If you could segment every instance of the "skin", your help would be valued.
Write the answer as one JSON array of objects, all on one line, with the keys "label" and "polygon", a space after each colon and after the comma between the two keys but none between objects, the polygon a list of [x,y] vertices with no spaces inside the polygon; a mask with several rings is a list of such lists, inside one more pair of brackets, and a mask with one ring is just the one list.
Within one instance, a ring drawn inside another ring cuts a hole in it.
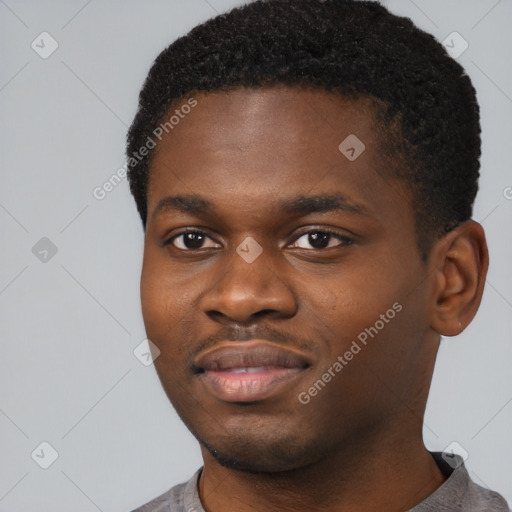
[{"label": "skin", "polygon": [[[424,412],[440,337],[457,335],[471,322],[480,304],[488,262],[484,229],[474,221],[464,223],[434,243],[426,262],[418,251],[412,208],[406,186],[385,174],[390,164],[380,159],[378,131],[369,101],[344,99],[325,91],[277,87],[194,94],[198,104],[157,146],[152,163],[147,198],[148,212],[141,283],[141,303],[147,335],[162,352],[154,362],[163,387],[183,421],[200,442],[204,463],[198,491],[207,512],[267,510],[378,511],[405,511],[428,497],[445,479],[422,441]],[[213,396],[189,366],[196,355],[223,340],[248,340],[265,338],[308,354],[313,364],[278,394],[262,401],[243,405],[223,401]],[[299,402],[298,394],[309,389],[366,328],[373,325],[396,302],[403,307],[307,405]],[[341,194],[367,211],[364,215],[342,210],[291,215],[279,209],[280,199],[321,194]],[[176,195],[196,195],[213,202],[212,212],[155,211],[160,199]],[[350,133],[365,143],[365,152],[351,162],[337,148]],[[235,250],[250,235],[260,244],[263,253],[249,264]],[[202,231],[206,236],[190,246],[178,234],[188,227]],[[313,245],[309,236],[328,228],[337,232],[323,246]]]}]

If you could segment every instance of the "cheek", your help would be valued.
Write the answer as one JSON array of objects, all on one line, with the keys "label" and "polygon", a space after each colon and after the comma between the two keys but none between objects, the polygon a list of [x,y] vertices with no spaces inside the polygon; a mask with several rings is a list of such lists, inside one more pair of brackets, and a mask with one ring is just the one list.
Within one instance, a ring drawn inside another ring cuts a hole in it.
[{"label": "cheek", "polygon": [[159,320],[163,315],[164,311],[167,309],[166,302],[168,298],[163,296],[163,291],[164,287],[156,266],[151,263],[151,259],[145,254],[144,259],[141,276],[140,289],[141,309],[147,333],[150,338],[153,333],[160,323]]},{"label": "cheek", "polygon": [[170,267],[168,259],[157,250],[146,249],[141,274],[140,289],[141,309],[147,336],[159,347],[163,354],[177,356],[190,340],[197,338],[198,333],[193,330],[195,328],[194,315],[197,319],[198,300],[202,280],[188,276],[176,269]]},{"label": "cheek", "polygon": [[140,285],[140,294],[142,314],[148,337],[156,342],[170,329],[172,325],[177,323],[180,316],[180,310],[176,305],[176,294],[174,288],[169,272],[165,270],[165,265],[157,255],[151,254],[150,250],[146,249],[144,256]]},{"label": "cheek", "polygon": [[415,331],[414,326],[418,325],[418,309],[412,303],[415,299],[410,294],[406,272],[389,272],[390,266],[381,261],[373,268],[365,267],[365,272],[341,272],[333,279],[316,279],[315,283],[311,282],[303,282],[302,302],[308,319],[316,318],[316,334],[322,347],[322,362],[314,377],[318,380],[341,356],[343,369],[335,374],[345,374],[344,380],[358,381],[364,372],[367,380],[366,385],[375,389],[382,385],[381,380],[390,381],[391,376],[398,380],[409,378],[409,370],[419,349],[418,343],[422,334]]},{"label": "cheek", "polygon": [[[308,316],[313,315],[317,318],[319,327],[327,329],[331,334],[339,334],[344,339],[356,336],[366,328],[374,325],[380,318],[381,313],[385,315],[385,320],[392,319],[396,316],[396,312],[393,308],[393,304],[398,301],[402,294],[400,284],[396,282],[389,283],[384,276],[376,272],[364,271],[352,271],[347,268],[341,268],[337,275],[317,276],[310,280],[303,279],[301,283],[301,290],[297,292],[304,311]],[[383,275],[382,266],[379,270]]]}]

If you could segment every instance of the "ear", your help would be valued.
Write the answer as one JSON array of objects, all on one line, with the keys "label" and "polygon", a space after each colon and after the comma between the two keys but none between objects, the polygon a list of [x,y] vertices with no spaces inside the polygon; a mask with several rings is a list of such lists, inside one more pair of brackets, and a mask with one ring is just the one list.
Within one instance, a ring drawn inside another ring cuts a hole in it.
[{"label": "ear", "polygon": [[484,231],[481,225],[473,220],[468,220],[448,233],[436,243],[432,250],[429,264],[430,271],[434,273],[434,292],[432,296],[432,308],[431,327],[442,336],[455,336],[464,330],[474,317],[480,305],[489,263],[488,250]]}]

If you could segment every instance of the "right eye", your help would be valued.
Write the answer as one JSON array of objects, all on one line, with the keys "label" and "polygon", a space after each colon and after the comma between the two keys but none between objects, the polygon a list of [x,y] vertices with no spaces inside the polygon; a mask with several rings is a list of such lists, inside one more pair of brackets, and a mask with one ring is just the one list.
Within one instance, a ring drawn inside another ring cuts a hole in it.
[{"label": "right eye", "polygon": [[165,246],[172,245],[178,249],[184,251],[188,252],[200,249],[210,248],[213,246],[207,247],[203,247],[203,245],[207,239],[213,241],[207,234],[201,231],[197,230],[187,229],[187,230],[177,234],[172,237],[164,243]]}]

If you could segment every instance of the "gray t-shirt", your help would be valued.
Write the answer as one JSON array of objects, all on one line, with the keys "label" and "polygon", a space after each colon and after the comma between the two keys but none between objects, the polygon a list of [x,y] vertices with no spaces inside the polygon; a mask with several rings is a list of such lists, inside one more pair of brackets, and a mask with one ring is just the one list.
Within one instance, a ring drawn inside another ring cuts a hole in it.
[{"label": "gray t-shirt", "polygon": [[[484,488],[474,483],[470,478],[462,458],[458,455],[436,452],[432,452],[432,456],[447,479],[438,489],[422,502],[411,509],[407,512],[511,512],[504,498],[496,492]],[[132,512],[205,512],[200,500],[198,490],[198,480],[202,470],[201,467],[188,482],[177,485],[165,493]]]}]

